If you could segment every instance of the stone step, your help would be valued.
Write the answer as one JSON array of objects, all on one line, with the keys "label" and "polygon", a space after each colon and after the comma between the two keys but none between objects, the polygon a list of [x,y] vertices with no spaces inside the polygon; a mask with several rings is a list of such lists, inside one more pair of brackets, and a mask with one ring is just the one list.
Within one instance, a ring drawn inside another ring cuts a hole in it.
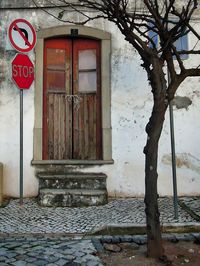
[{"label": "stone step", "polygon": [[106,189],[106,180],[107,176],[105,174],[101,173],[50,173],[45,172],[41,173],[38,173],[37,176],[39,179],[39,188],[41,189],[45,188],[54,189],[84,189],[97,190]]},{"label": "stone step", "polygon": [[38,200],[38,202],[41,206],[48,207],[78,207],[95,206],[102,205],[107,203],[107,191],[105,190],[99,190],[77,189],[51,189],[45,188],[47,189],[40,189]]}]

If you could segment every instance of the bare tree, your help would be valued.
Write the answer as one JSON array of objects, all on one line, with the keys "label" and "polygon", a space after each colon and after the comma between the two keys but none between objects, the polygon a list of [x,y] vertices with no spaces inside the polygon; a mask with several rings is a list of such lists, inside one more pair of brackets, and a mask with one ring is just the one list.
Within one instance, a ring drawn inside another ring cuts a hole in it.
[{"label": "bare tree", "polygon": [[[159,217],[157,183],[158,174],[157,169],[158,145],[163,126],[166,111],[177,90],[182,82],[188,77],[200,76],[200,65],[187,69],[182,59],[182,54],[200,54],[199,42],[200,37],[191,24],[191,20],[198,6],[198,0],[187,0],[183,1],[175,0],[134,0],[130,1],[126,0],[104,0],[100,1],[86,0],[78,1],[52,0],[47,2],[49,2],[57,7],[57,11],[53,13],[53,11],[44,7],[41,9],[60,20],[69,23],[84,24],[91,20],[101,18],[106,19],[114,23],[125,37],[125,38],[138,52],[143,62],[142,67],[146,70],[151,89],[153,96],[153,109],[149,121],[146,126],[147,140],[144,150],[145,158],[145,206],[148,242],[147,249],[147,254],[151,257],[161,257],[164,253],[162,242]],[[196,39],[196,44],[189,50],[185,50],[179,51],[176,47],[175,42],[180,38],[187,34],[193,34]],[[82,21],[70,21],[67,17],[67,12],[70,9],[81,14]],[[167,66],[170,76],[170,81],[167,83],[165,72]],[[159,44],[155,44],[155,36],[159,37]],[[39,6],[37,0],[35,0],[35,5]],[[149,32],[154,32],[150,36]]]}]

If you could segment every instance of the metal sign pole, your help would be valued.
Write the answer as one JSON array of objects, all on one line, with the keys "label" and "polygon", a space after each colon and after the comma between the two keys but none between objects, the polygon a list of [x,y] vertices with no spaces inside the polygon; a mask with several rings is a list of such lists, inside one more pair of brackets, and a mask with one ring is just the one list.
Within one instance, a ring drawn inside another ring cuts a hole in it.
[{"label": "metal sign pole", "polygon": [[178,204],[177,187],[177,183],[176,166],[176,160],[175,145],[174,128],[173,110],[172,102],[170,100],[169,107],[170,119],[170,123],[171,141],[171,146],[172,162],[172,166],[173,184],[173,194],[174,212],[175,216],[173,217],[176,219],[178,219]]},{"label": "metal sign pole", "polygon": [[36,32],[34,28],[27,20],[23,19],[15,19],[10,25],[8,30],[8,34],[9,40],[11,44],[17,51],[21,53],[16,55],[12,62],[12,78],[20,90],[20,133],[20,142],[19,175],[19,187],[20,205],[23,205],[23,89],[29,89],[34,79],[34,66],[33,64],[27,55],[23,54],[31,51],[35,46],[37,37]]},{"label": "metal sign pole", "polygon": [[23,205],[23,89],[20,89],[20,205]]},{"label": "metal sign pole", "polygon": [[[170,129],[171,143],[171,147],[172,163],[172,167],[173,185],[173,195],[174,213],[174,218],[177,219],[178,219],[178,204],[177,187],[177,183],[176,166],[176,161],[175,144],[174,127],[174,123],[173,108],[172,101],[169,102],[169,107],[170,125]],[[168,85],[170,81],[170,75],[168,70]]]}]

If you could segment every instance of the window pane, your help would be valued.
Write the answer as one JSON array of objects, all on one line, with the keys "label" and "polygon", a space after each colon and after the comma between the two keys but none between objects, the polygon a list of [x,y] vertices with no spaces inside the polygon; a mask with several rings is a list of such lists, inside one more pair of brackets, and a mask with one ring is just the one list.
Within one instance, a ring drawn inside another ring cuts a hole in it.
[{"label": "window pane", "polygon": [[96,69],[96,51],[95,49],[91,49],[89,50],[80,50],[79,53],[79,70],[81,70],[88,69],[86,70],[92,69]]},{"label": "window pane", "polygon": [[56,69],[60,69],[64,70],[65,68],[65,50],[59,49],[52,49],[48,48],[47,51],[47,67],[53,68]]},{"label": "window pane", "polygon": [[97,86],[96,71],[92,72],[79,72],[79,92],[96,92]]},{"label": "window pane", "polygon": [[[181,37],[177,40],[176,40],[174,44],[178,52],[179,51],[184,51],[182,50],[188,51],[188,35],[185,35]],[[189,55],[187,54],[181,54],[180,56],[182,60],[188,59]],[[176,58],[175,55],[174,58]]]},{"label": "window pane", "polygon": [[56,91],[65,91],[65,72],[63,71],[54,71],[48,70],[47,73],[47,90]]}]

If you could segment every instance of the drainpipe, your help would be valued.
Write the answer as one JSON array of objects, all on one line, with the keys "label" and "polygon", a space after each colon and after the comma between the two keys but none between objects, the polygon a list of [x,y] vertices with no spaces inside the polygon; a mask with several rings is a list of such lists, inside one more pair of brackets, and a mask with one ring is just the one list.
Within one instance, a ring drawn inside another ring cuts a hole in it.
[{"label": "drainpipe", "polygon": [[0,207],[2,205],[3,201],[3,165],[4,164],[0,163]]}]

